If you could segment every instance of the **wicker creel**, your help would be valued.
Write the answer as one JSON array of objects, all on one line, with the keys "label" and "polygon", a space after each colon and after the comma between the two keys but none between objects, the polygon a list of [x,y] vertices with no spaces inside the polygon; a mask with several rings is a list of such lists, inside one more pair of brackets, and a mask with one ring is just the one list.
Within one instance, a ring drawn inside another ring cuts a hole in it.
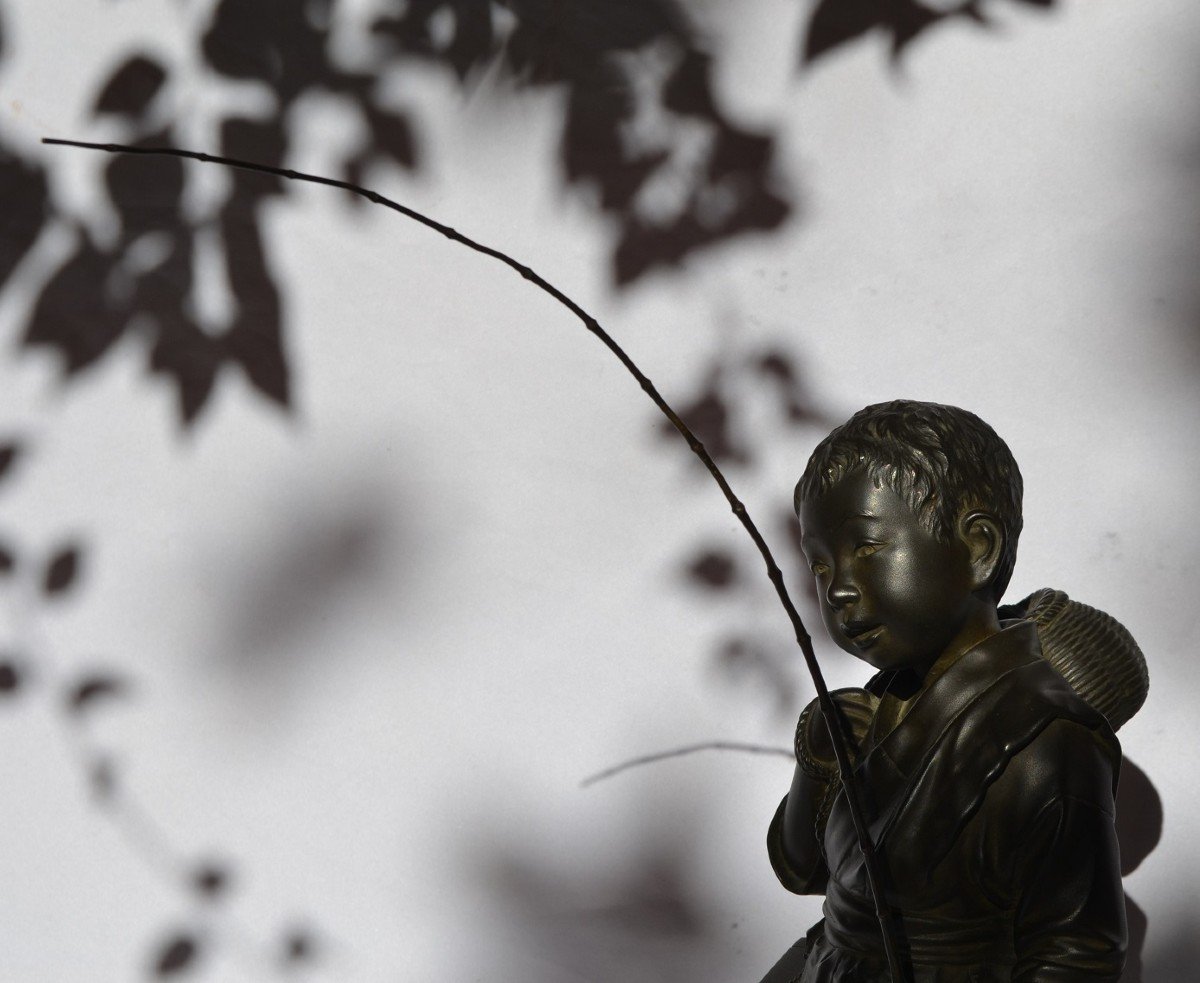
[{"label": "wicker creel", "polygon": [[1086,702],[1105,716],[1115,731],[1141,709],[1148,692],[1148,670],[1143,654],[1126,628],[1106,613],[1071,599],[1063,591],[1043,588],[1016,604],[1002,607],[999,612],[1002,618],[1023,618],[1035,622],[1044,657]]}]

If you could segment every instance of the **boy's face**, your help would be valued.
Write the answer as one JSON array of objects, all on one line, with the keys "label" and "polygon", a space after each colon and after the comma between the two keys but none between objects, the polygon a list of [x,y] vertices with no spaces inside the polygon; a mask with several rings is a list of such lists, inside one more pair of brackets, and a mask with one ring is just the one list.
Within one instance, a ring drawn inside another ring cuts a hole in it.
[{"label": "boy's face", "polygon": [[965,543],[957,537],[945,544],[924,527],[904,499],[887,487],[876,488],[870,476],[863,470],[850,473],[822,495],[803,502],[799,512],[803,550],[816,579],[823,620],[831,637],[842,649],[879,669],[914,669],[922,674],[966,631],[973,601],[970,555]]}]

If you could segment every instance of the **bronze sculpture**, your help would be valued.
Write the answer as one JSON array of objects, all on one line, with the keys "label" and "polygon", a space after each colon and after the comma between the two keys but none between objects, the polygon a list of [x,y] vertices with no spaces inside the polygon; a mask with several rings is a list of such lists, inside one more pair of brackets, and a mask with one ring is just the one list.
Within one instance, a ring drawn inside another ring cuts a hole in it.
[{"label": "bronze sculpture", "polygon": [[[896,942],[902,971],[915,983],[1119,980],[1124,960],[1126,925],[1113,806],[1121,753],[1113,731],[1141,705],[1147,686],[1144,660],[1126,631],[1108,616],[1045,590],[1012,607],[997,606],[1012,572],[1021,522],[1021,475],[1005,443],[977,416],[951,406],[896,400],[864,409],[818,444],[794,493],[804,552],[816,580],[823,621],[836,645],[879,670],[865,687],[835,692],[841,732],[854,761],[853,777],[883,874],[884,919]],[[824,919],[766,977],[772,983],[899,983],[888,963],[827,729],[814,700],[796,726],[796,775],[769,828],[770,862],[784,886],[798,894],[825,894]]]},{"label": "bronze sculpture", "polygon": [[[105,151],[191,158],[342,188],[391,208],[507,266],[563,304],[620,360],[705,465],[761,554],[811,672],[828,732],[810,707],[797,726],[797,777],[771,825],[771,859],[783,883],[799,893],[827,893],[826,919],[799,948],[804,967],[792,975],[788,956],[769,980],[945,983],[1008,980],[1116,980],[1123,960],[1125,925],[1111,807],[1120,754],[1111,728],[1131,714],[1145,695],[1146,669],[1135,644],[1114,621],[1055,592],[1041,592],[1009,610],[997,606],[1011,570],[1020,523],[1021,478],[1006,446],[979,418],[954,408],[904,401],[867,408],[818,446],[796,493],[801,526],[824,600],[823,618],[838,644],[882,670],[863,690],[841,690],[835,703],[823,683],[808,637],[765,541],[703,445],[599,323],[534,271],[506,255],[366,188],[336,179],[179,149],[44,140]],[[862,785],[872,823],[866,828],[859,794],[847,794]],[[877,875],[881,856],[891,877],[885,886]],[[1044,660],[1038,646],[1053,641]]]}]

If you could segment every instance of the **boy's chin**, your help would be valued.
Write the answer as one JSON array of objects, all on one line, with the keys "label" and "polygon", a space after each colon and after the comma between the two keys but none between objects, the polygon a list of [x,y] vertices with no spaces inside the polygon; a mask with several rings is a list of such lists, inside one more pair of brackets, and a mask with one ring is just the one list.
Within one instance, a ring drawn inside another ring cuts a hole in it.
[{"label": "boy's chin", "polygon": [[899,668],[888,656],[886,652],[877,651],[873,649],[863,650],[838,640],[838,647],[859,661],[877,670],[885,670]]},{"label": "boy's chin", "polygon": [[877,671],[897,671],[912,668],[911,661],[902,659],[890,659],[878,656],[874,653],[851,652],[856,658]]},{"label": "boy's chin", "polygon": [[875,647],[865,650],[861,650],[852,646],[842,646],[844,650],[858,660],[878,671],[896,671],[915,670],[924,664],[924,660],[906,653],[889,650],[885,647]]}]

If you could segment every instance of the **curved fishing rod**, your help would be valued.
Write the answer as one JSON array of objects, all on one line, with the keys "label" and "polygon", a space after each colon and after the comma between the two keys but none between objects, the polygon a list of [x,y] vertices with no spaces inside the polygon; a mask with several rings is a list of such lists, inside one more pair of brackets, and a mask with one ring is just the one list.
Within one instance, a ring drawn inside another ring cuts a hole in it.
[{"label": "curved fishing rod", "polygon": [[817,693],[818,701],[830,735],[879,922],[885,952],[893,983],[903,983],[908,979],[901,966],[894,933],[886,907],[876,851],[870,837],[836,706],[830,695],[813,651],[811,639],[784,585],[783,576],[764,538],[703,444],[659,393],[656,387],[595,318],[532,269],[500,251],[469,238],[458,231],[374,191],[347,181],[244,160],[170,147],[140,147],[110,143],[96,143],[44,137],[42,144],[97,150],[109,153],[183,158],[342,189],[393,210],[474,251],[496,259],[565,306],[624,365],[650,399],[684,438],[692,452],[701,460],[760,553],[767,568],[767,574],[788,617]]}]

